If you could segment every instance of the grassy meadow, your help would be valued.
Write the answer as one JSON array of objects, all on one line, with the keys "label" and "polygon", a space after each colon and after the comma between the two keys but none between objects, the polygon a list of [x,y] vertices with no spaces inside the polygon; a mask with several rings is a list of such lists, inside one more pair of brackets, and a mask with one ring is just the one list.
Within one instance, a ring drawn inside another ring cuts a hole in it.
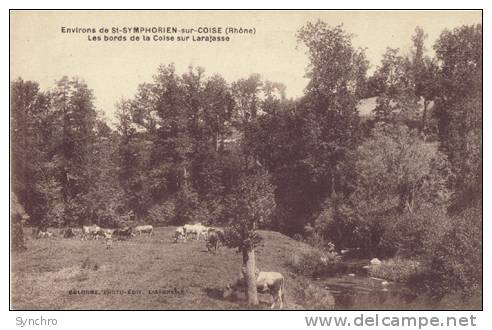
[{"label": "grassy meadow", "polygon": [[[232,250],[222,247],[214,254],[207,251],[204,241],[189,241],[185,243],[174,243],[172,237],[175,227],[154,228],[154,236],[150,239],[144,236],[125,241],[114,241],[112,247],[107,250],[105,240],[95,240],[83,241],[77,238],[67,239],[57,237],[42,239],[30,239],[30,229],[25,229],[27,252],[13,252],[11,258],[11,308],[16,309],[41,309],[56,310],[60,309],[109,310],[129,309],[133,310],[206,309],[246,309],[245,296],[240,294],[227,300],[222,298],[222,290],[240,274],[241,255]],[[310,248],[277,232],[261,231],[264,241],[257,251],[257,265],[260,270],[281,272],[286,278],[286,309],[306,309],[311,307],[303,305],[306,301],[305,290],[307,279],[292,273],[286,268],[286,259],[297,251]],[[267,295],[260,295],[260,308],[268,308],[271,297]],[[78,290],[98,290],[98,294],[72,294]]]}]

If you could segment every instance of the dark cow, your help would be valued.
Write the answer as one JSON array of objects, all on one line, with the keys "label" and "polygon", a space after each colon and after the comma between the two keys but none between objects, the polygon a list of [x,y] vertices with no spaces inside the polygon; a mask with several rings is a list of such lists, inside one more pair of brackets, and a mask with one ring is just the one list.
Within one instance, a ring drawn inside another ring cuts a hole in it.
[{"label": "dark cow", "polygon": [[221,229],[210,228],[208,232],[208,234],[206,244],[207,249],[210,253],[213,249],[214,252],[218,249],[219,245],[224,243],[224,233]]},{"label": "dark cow", "polygon": [[74,232],[73,228],[66,228],[64,232],[63,233],[63,238],[71,238],[76,236],[75,232]]},{"label": "dark cow", "polygon": [[113,233],[113,236],[119,239],[127,239],[131,238],[134,234],[132,232],[132,228],[127,226],[121,229],[115,229]]},{"label": "dark cow", "polygon": [[[261,272],[257,270],[255,274],[256,274],[256,285],[258,293],[268,293],[272,296],[273,302],[270,309],[273,309],[276,303],[279,302],[279,308],[282,309],[284,302],[285,281],[283,275],[277,272]],[[227,286],[223,296],[226,298],[230,296],[234,292],[239,291],[246,292],[246,282],[242,274],[235,282]]]}]

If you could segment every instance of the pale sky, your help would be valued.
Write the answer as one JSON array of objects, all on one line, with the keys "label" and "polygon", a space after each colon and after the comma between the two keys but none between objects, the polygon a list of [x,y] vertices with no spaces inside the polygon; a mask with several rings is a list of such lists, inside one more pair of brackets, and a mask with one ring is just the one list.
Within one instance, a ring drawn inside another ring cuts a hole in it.
[{"label": "pale sky", "polygon": [[[97,108],[105,112],[108,119],[113,120],[116,102],[123,98],[133,98],[139,83],[150,82],[159,65],[174,62],[179,74],[185,72],[189,65],[205,67],[207,77],[217,72],[229,82],[257,73],[261,74],[263,79],[280,82],[286,85],[288,98],[301,96],[307,81],[304,77],[307,61],[304,48],[298,45],[295,35],[297,30],[309,21],[323,20],[333,26],[342,23],[347,31],[355,35],[352,43],[357,47],[367,48],[366,53],[373,70],[378,64],[387,47],[399,48],[407,52],[411,44],[411,37],[417,24],[428,34],[427,47],[429,51],[443,29],[449,29],[466,24],[481,23],[481,11],[281,11],[244,11],[240,12],[220,11],[195,12],[191,11],[19,11],[11,13],[11,42],[10,55],[11,79],[20,78],[37,81],[43,90],[53,87],[55,81],[65,75],[82,77],[94,92]],[[256,28],[256,35],[231,35],[231,41],[214,43],[198,42],[127,41],[100,42],[87,40],[90,34],[65,34],[61,32],[62,27],[73,28],[127,27],[150,27],[155,26],[185,28],[212,27],[231,27]]]}]

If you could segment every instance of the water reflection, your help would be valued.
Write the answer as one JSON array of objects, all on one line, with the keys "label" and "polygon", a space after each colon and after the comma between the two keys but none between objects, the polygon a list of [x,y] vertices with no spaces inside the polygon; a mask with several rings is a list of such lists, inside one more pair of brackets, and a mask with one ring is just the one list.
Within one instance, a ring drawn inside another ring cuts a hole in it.
[{"label": "water reflection", "polygon": [[410,303],[417,298],[417,295],[408,288],[401,284],[389,282],[383,280],[359,275],[352,274],[350,275],[343,275],[335,277],[320,279],[318,283],[331,292],[335,298],[335,309],[396,309],[403,306],[394,306],[395,301],[404,304]]}]

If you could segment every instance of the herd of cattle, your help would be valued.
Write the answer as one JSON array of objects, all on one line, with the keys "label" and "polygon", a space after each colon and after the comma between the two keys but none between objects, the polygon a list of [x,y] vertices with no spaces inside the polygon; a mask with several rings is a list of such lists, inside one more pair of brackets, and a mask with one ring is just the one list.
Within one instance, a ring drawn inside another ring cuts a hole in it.
[{"label": "herd of cattle", "polygon": [[[97,225],[92,225],[79,228],[68,228],[60,232],[60,235],[65,238],[79,238],[82,240],[89,240],[106,239],[106,248],[110,248],[114,239],[119,240],[126,240],[136,236],[145,236],[151,239],[154,229],[152,225],[140,225],[133,228],[129,226],[117,229],[102,228]],[[188,240],[205,240],[208,252],[215,252],[221,244],[225,244],[225,238],[224,231],[218,228],[205,226],[200,223],[188,224],[176,228],[172,240],[174,243],[185,242]],[[279,308],[283,308],[285,287],[283,274],[276,272],[261,272],[256,270],[256,285],[258,293],[266,293],[271,295],[273,302],[270,308],[274,308],[275,304],[279,303]],[[242,273],[237,280],[231,284],[227,286],[224,292],[224,298],[226,298],[235,292],[246,290],[246,283]],[[43,231],[34,229],[32,234],[37,238],[49,238],[54,236],[54,233],[47,230]]]},{"label": "herd of cattle", "polygon": [[[67,228],[59,234],[64,238],[74,238],[78,237],[82,240],[91,240],[106,239],[108,246],[113,239],[120,240],[125,240],[130,239],[136,236],[145,236],[151,238],[153,234],[154,228],[152,225],[141,225],[133,227],[127,226],[115,229],[107,228],[102,228],[96,224],[89,226],[82,226],[82,228]],[[220,245],[225,243],[223,230],[218,228],[205,226],[200,223],[194,224],[186,224],[177,228],[174,233],[173,238],[174,243],[185,242],[190,239],[201,240],[205,240],[208,251],[216,251]],[[49,238],[54,236],[53,232],[47,230],[45,231],[34,229],[32,234],[36,238]]]},{"label": "herd of cattle", "polygon": [[174,242],[185,242],[190,238],[198,240],[202,239],[206,241],[206,246],[208,251],[217,250],[220,244],[224,244],[225,240],[224,231],[221,229],[210,227],[205,226],[200,223],[195,224],[188,224],[181,226],[177,228],[174,234]]},{"label": "herd of cattle", "polygon": [[[60,236],[64,238],[80,238],[81,240],[98,239],[104,238],[109,239],[128,239],[137,235],[147,234],[150,238],[153,233],[153,225],[143,225],[132,228],[128,226],[123,228],[118,229],[102,228],[97,225],[92,225],[90,226],[82,226],[82,228],[68,228],[60,232]],[[55,236],[54,232],[47,230],[43,231],[35,228],[32,233],[34,238],[49,238]]]}]

